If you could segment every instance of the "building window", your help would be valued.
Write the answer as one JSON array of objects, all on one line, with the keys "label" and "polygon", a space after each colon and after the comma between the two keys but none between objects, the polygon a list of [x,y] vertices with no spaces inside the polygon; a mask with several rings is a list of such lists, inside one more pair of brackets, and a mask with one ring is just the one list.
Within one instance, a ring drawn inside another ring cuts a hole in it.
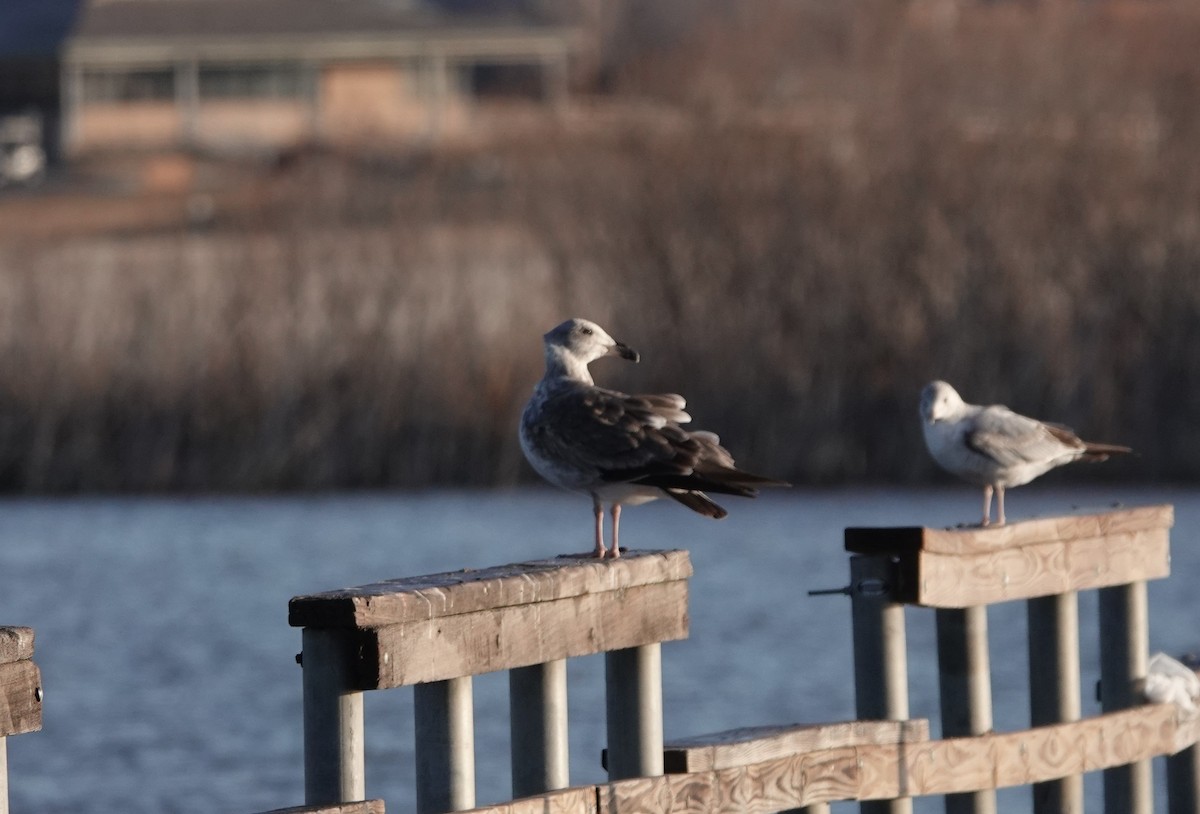
[{"label": "building window", "polygon": [[174,72],[169,69],[153,70],[111,71],[88,71],[83,74],[83,100],[87,102],[132,102],[170,100],[174,98],[175,93]]},{"label": "building window", "polygon": [[289,99],[303,96],[306,85],[300,65],[286,64],[273,65],[201,67],[199,71],[199,91],[201,99]]}]

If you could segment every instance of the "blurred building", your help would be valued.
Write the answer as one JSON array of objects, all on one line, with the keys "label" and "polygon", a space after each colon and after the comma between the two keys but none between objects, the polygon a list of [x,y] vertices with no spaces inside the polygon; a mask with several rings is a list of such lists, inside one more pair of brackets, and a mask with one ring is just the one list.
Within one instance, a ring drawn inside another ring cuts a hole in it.
[{"label": "blurred building", "polygon": [[566,28],[515,15],[453,14],[409,0],[87,0],[60,51],[60,144],[65,155],[112,148],[204,148],[220,150],[278,148],[307,143],[374,146],[442,138],[470,130],[481,93],[499,87],[547,109],[563,103],[567,92],[567,65],[573,36]]}]

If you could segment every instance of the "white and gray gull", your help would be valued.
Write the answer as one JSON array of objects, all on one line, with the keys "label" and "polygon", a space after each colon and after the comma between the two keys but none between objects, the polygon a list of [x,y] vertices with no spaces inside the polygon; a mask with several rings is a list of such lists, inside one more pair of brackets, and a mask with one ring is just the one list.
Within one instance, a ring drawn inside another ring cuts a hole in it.
[{"label": "white and gray gull", "polygon": [[983,526],[989,525],[993,489],[997,497],[997,524],[1005,523],[1004,498],[1006,488],[1023,485],[1051,469],[1077,460],[1101,461],[1113,454],[1132,452],[1129,447],[1083,441],[1069,428],[1020,415],[1001,405],[980,406],[966,403],[952,386],[943,381],[932,381],[921,393],[920,412],[926,445],[933,459],[943,468],[969,482],[983,486]]},{"label": "white and gray gull", "polygon": [[[635,505],[666,496],[703,515],[718,519],[727,515],[705,492],[754,497],[761,486],[786,486],[784,482],[740,471],[715,433],[682,429],[692,418],[684,411],[685,399],[677,394],[632,395],[596,386],[587,365],[596,359],[614,355],[637,363],[639,353],[612,338],[598,324],[582,319],[569,319],[544,335],[546,371],[524,410],[520,424],[520,442],[527,460],[544,479],[559,487],[591,495],[595,519],[595,557],[620,557],[619,522],[622,505]],[[610,506],[612,523],[611,546],[606,552],[603,536],[604,505]]]}]

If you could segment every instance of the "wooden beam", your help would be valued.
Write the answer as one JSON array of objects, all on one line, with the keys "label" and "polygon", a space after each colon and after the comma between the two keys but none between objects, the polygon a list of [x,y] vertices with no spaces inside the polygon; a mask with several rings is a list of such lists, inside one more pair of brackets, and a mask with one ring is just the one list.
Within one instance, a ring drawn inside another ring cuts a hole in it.
[{"label": "wooden beam", "polygon": [[584,786],[549,793],[505,803],[480,807],[472,810],[472,814],[598,814],[598,786]]},{"label": "wooden beam", "polygon": [[590,556],[569,556],[476,570],[470,570],[393,580],[352,588],[293,598],[289,604],[289,623],[293,626],[335,627],[379,627],[512,606],[544,602],[662,582],[680,581],[693,575],[687,551],[671,550],[667,551],[630,551],[617,560],[598,560]]},{"label": "wooden beam", "polygon": [[31,659],[34,651],[35,634],[33,629],[28,627],[0,627],[0,665],[18,661]]},{"label": "wooden beam", "polygon": [[1013,600],[1034,598],[1166,577],[1170,571],[1169,542],[1167,529],[1116,533],[1109,536],[1040,543],[981,554],[951,555],[919,551],[902,556],[899,570],[906,575],[900,586],[899,601],[931,607],[961,608]]},{"label": "wooden beam", "polygon": [[1021,521],[1000,526],[952,528],[948,529],[913,527],[881,528],[847,528],[844,535],[846,551],[867,554],[903,554],[918,550],[946,554],[974,554],[1055,541],[1061,542],[1104,537],[1132,532],[1170,529],[1175,519],[1172,505],[1154,505],[1098,514],[1062,516]]},{"label": "wooden beam", "polygon": [[929,740],[929,723],[925,718],[905,721],[857,721],[779,726],[750,727],[674,740],[665,745],[665,770],[671,774],[731,768],[794,755],[858,745],[911,743]]},{"label": "wooden beam", "polygon": [[[1200,739],[1200,724],[1183,720],[1174,704],[1155,704],[1072,722],[1015,732],[931,741],[913,740],[840,746],[809,753],[786,755],[720,769],[622,780],[604,785],[581,787],[474,810],[491,814],[593,814],[676,814],[680,812],[719,812],[723,814],[763,814],[829,802],[949,794],[1032,784],[1177,752]],[[787,727],[776,736],[783,741],[794,736]]]},{"label": "wooden beam", "polygon": [[383,800],[369,800],[331,805],[291,807],[273,810],[262,814],[385,814],[385,805]]},{"label": "wooden beam", "polygon": [[689,590],[685,579],[597,593],[588,593],[558,600],[506,607],[360,631],[356,634],[359,638],[358,688],[381,689],[534,665],[564,658],[575,657],[686,638],[688,631],[687,599]]},{"label": "wooden beam", "polygon": [[26,659],[0,664],[0,737],[35,731],[42,729],[41,673],[33,661]]}]

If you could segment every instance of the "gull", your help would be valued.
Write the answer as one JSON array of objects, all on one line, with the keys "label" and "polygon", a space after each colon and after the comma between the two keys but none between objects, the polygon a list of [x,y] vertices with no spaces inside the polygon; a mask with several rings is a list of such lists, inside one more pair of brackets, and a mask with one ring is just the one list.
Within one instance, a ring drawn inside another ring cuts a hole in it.
[{"label": "gull", "polygon": [[943,381],[933,381],[922,390],[920,407],[925,443],[933,459],[944,469],[984,488],[982,526],[989,525],[993,489],[997,496],[997,525],[1005,523],[1004,498],[1006,488],[1023,485],[1051,469],[1078,460],[1099,462],[1114,454],[1132,452],[1128,447],[1083,441],[1069,428],[1020,415],[1001,405],[980,406],[966,403],[952,386]]},{"label": "gull", "polygon": [[[688,431],[680,426],[690,421],[684,397],[675,394],[631,395],[596,386],[588,368],[590,362],[611,355],[638,363],[639,353],[617,341],[596,324],[584,319],[569,319],[543,335],[546,370],[522,414],[519,435],[523,452],[534,469],[546,480],[558,487],[591,495],[595,522],[595,557],[620,557],[618,538],[621,506],[636,505],[666,496],[701,514],[718,520],[728,514],[704,492],[755,497],[760,486],[784,486],[789,484],[738,470],[729,452],[721,444],[717,435],[704,431]],[[606,551],[603,536],[604,505],[609,506],[612,520],[611,547]]]}]

